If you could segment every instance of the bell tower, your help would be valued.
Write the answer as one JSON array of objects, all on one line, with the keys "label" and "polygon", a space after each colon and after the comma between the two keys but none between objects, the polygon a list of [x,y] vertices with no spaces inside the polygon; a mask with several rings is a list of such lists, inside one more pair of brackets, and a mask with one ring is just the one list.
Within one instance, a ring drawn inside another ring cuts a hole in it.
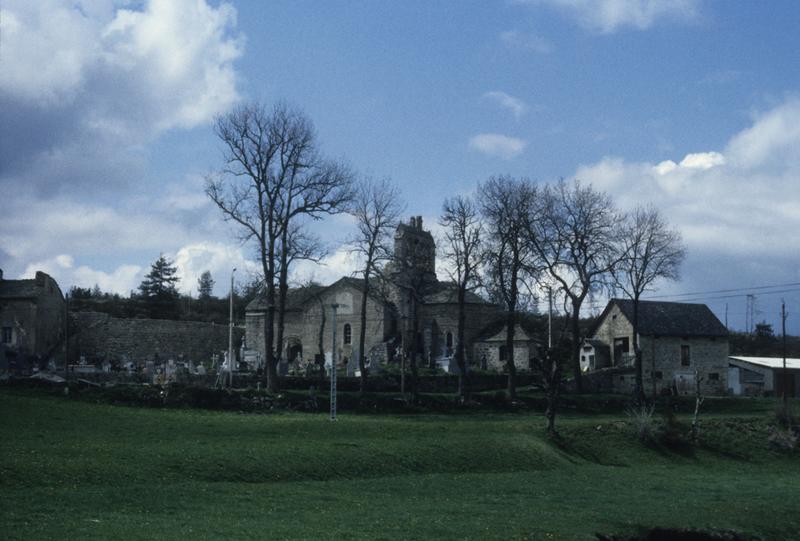
[{"label": "bell tower", "polygon": [[395,233],[394,246],[395,251],[393,265],[394,272],[400,276],[401,281],[418,287],[436,281],[435,262],[435,242],[430,232],[423,230],[422,216],[412,216],[408,224],[404,223],[399,224]]}]

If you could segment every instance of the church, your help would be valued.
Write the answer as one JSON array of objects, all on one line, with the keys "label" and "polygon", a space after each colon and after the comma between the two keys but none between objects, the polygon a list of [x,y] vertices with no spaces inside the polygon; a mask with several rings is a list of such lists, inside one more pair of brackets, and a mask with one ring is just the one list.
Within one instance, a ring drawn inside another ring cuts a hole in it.
[{"label": "church", "polygon": [[[424,229],[421,215],[397,226],[394,239],[394,258],[385,268],[386,281],[371,281],[366,306],[365,360],[370,368],[377,369],[386,363],[398,362],[402,355],[409,356],[415,347],[418,366],[437,366],[451,372],[457,370],[453,357],[457,335],[458,307],[456,284],[438,280],[435,269],[436,247],[432,234]],[[312,285],[288,290],[281,371],[300,369],[307,364],[330,358],[335,349],[338,365],[352,375],[357,364],[363,290],[363,279],[343,277],[329,286]],[[502,371],[507,360],[501,308],[468,291],[466,301],[465,351],[470,368]],[[264,298],[256,298],[246,307],[246,343],[250,351],[263,358],[265,303]],[[529,359],[535,355],[537,341],[525,329],[517,328],[513,355],[517,369],[529,369]],[[333,308],[336,304],[336,344],[333,343]]]}]

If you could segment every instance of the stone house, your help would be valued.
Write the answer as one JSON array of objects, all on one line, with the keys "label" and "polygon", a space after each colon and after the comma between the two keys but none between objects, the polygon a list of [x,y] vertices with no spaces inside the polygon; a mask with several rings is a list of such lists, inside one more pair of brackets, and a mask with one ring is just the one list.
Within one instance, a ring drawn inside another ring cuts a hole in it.
[{"label": "stone house", "polygon": [[[473,347],[474,353],[473,357],[476,361],[476,367],[484,370],[502,372],[506,371],[508,355],[506,340],[506,331],[507,327],[502,321],[498,321],[496,325],[491,326],[484,330],[483,334],[476,340]],[[514,332],[513,356],[515,368],[519,371],[532,370],[531,361],[538,356],[541,345],[539,340],[535,338],[535,331],[526,325],[518,323],[515,327]]]},{"label": "stone house", "polygon": [[37,271],[33,279],[9,280],[3,278],[2,270],[0,270],[0,369],[21,373],[28,373],[36,369],[46,369],[49,360],[63,362],[63,349],[65,333],[65,299],[56,281],[44,272]]},{"label": "stone house", "polygon": [[[365,349],[368,362],[384,363],[398,359],[400,355],[408,355],[415,347],[419,366],[439,364],[452,357],[457,337],[457,292],[454,284],[438,280],[435,270],[435,242],[430,232],[423,229],[422,218],[416,215],[409,222],[398,224],[394,241],[394,257],[385,270],[386,281],[374,283],[367,301],[366,336]],[[357,358],[363,281],[357,278],[344,277],[328,286],[314,285],[292,289],[288,293],[281,358],[291,362],[300,359],[302,365],[330,357],[335,348],[338,361],[343,365]],[[499,308],[471,292],[467,294],[465,338],[468,361],[475,363],[472,346],[490,322],[494,321],[499,313]],[[246,343],[249,350],[263,356],[266,303],[263,298],[256,298],[246,307]],[[338,304],[337,313],[336,345],[332,343],[332,308],[333,303]],[[417,322],[417,334],[413,337],[415,317]]]},{"label": "stone house", "polygon": [[[642,356],[644,390],[649,394],[657,394],[666,389],[683,394],[692,394],[695,390],[695,374],[701,378],[701,391],[706,394],[717,395],[726,394],[727,388],[729,344],[727,330],[706,305],[673,302],[639,301],[639,345]],[[586,372],[606,371],[612,379],[611,386],[615,392],[632,393],[635,385],[633,339],[633,301],[626,299],[611,299],[594,326],[591,339],[584,342],[581,351],[581,369]]]}]

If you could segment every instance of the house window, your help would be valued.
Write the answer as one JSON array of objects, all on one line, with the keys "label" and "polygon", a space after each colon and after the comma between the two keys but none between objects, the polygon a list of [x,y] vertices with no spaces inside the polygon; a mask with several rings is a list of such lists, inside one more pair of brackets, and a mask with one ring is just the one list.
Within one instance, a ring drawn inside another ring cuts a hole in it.
[{"label": "house window", "polygon": [[3,327],[2,330],[2,343],[5,344],[11,344],[12,342],[12,328],[10,327]]},{"label": "house window", "polygon": [[446,346],[448,349],[452,349],[453,345],[453,336],[452,332],[447,332],[446,335]]},{"label": "house window", "polygon": [[351,344],[352,337],[351,326],[350,324],[345,324],[344,327],[343,334],[344,340],[344,344]]},{"label": "house window", "polygon": [[719,381],[719,373],[709,373],[708,376],[710,381]]},{"label": "house window", "polygon": [[589,355],[589,360],[590,366],[594,367],[595,359],[595,355]]},{"label": "house window", "polygon": [[619,338],[614,338],[614,361],[616,365],[621,363],[623,354],[628,353],[629,351],[629,337],[623,337]]},{"label": "house window", "polygon": [[508,353],[507,346],[503,345],[499,347],[498,357],[499,356],[499,361],[506,361],[508,358]]},{"label": "house window", "polygon": [[690,366],[690,345],[681,345],[681,366]]},{"label": "house window", "polygon": [[592,346],[584,346],[583,349],[583,351],[588,352],[592,350]]}]

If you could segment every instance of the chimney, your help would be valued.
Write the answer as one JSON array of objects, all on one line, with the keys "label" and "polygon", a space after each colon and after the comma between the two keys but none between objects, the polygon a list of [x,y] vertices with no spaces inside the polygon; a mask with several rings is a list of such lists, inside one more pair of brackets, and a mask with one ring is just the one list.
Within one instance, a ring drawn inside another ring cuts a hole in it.
[{"label": "chimney", "polygon": [[40,271],[36,271],[35,278],[35,283],[37,287],[44,287],[46,274],[44,272]]},{"label": "chimney", "polygon": [[0,269],[0,281],[4,280],[3,279],[3,272],[1,268]]},{"label": "chimney", "polygon": [[421,231],[422,229],[422,218],[421,216],[417,216],[416,219],[416,228]]},{"label": "chimney", "polygon": [[414,216],[413,215],[410,219],[409,224],[411,228],[416,228],[416,220]]}]

